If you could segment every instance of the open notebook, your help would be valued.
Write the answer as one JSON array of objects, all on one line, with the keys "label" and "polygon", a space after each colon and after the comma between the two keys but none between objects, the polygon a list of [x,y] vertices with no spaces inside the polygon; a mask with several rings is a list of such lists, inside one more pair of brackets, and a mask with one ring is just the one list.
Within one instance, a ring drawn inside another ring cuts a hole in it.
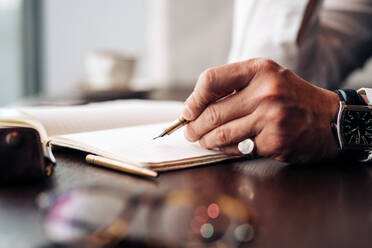
[{"label": "open notebook", "polygon": [[204,149],[197,143],[189,143],[183,136],[183,130],[179,130],[169,136],[153,140],[166,127],[181,113],[182,103],[166,101],[125,100],[79,106],[57,107],[35,107],[12,109],[7,109],[0,111],[0,126],[21,126],[32,127],[39,131],[42,141],[54,145],[83,151],[117,161],[151,169],[155,171],[164,171],[189,167],[206,164],[233,158],[218,151]]}]

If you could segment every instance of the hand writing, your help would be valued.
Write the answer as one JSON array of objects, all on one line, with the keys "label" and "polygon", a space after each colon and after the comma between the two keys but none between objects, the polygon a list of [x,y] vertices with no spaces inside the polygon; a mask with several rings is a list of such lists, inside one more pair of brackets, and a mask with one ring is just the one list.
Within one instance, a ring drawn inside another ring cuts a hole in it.
[{"label": "hand writing", "polygon": [[273,61],[264,59],[252,59],[247,61],[225,65],[209,69],[201,74],[192,93],[186,101],[183,110],[183,115],[186,119],[191,121],[185,130],[185,136],[190,142],[198,141],[204,147],[209,149],[218,148],[225,153],[236,155],[241,154],[236,146],[240,141],[250,138],[254,139],[257,156],[271,157],[281,161],[294,162],[302,162],[333,157],[337,154],[337,146],[330,125],[331,121],[335,119],[338,111],[338,97],[336,93],[314,86],[299,77],[289,70],[282,67]]}]

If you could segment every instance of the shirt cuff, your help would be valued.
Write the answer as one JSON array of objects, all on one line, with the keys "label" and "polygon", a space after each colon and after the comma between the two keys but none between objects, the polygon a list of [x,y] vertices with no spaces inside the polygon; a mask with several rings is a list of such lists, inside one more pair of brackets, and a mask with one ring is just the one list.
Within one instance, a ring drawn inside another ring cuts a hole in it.
[{"label": "shirt cuff", "polygon": [[365,95],[366,96],[368,100],[367,104],[370,105],[372,104],[372,88],[359,88],[361,89],[357,90],[358,93],[362,95]]}]

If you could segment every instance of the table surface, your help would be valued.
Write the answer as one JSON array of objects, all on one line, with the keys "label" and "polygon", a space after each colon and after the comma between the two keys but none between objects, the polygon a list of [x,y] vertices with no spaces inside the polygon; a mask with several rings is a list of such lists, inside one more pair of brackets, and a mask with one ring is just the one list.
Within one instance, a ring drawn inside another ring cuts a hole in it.
[{"label": "table surface", "polygon": [[[0,247],[39,248],[53,247],[47,239],[42,229],[42,218],[36,203],[37,196],[42,192],[49,190],[61,191],[88,185],[98,185],[112,187],[137,194],[155,195],[168,199],[175,199],[179,202],[188,203],[189,211],[181,211],[181,216],[168,206],[163,206],[161,218],[165,219],[166,227],[157,223],[151,223],[152,228],[158,231],[163,228],[169,236],[189,233],[190,227],[187,212],[215,202],[230,218],[236,218],[243,223],[247,223],[251,226],[250,240],[238,247],[372,247],[372,166],[366,167],[343,160],[338,160],[306,165],[288,165],[269,159],[247,159],[217,163],[213,165],[162,173],[154,181],[90,165],[84,162],[84,153],[63,150],[55,152],[57,163],[53,176],[46,183],[20,186],[0,186]],[[148,228],[146,222],[138,220],[136,232],[146,238],[146,233],[140,232]],[[232,247],[217,242],[215,247]],[[146,214],[138,214],[144,218]]]},{"label": "table surface", "polygon": [[89,165],[84,162],[84,153],[57,151],[56,156],[58,162],[54,174],[48,182],[41,185],[25,186],[2,186],[0,190],[0,247],[53,247],[48,242],[41,228],[41,217],[35,202],[35,199],[39,193],[49,189],[64,190],[89,185],[99,185],[112,186],[134,192],[169,196],[169,192],[192,192],[196,197],[202,196],[205,202],[218,202],[222,195],[241,203],[235,210],[247,213],[249,221],[254,230],[254,238],[240,247],[371,247],[372,241],[372,167],[363,167],[339,161],[325,162],[321,164],[303,165],[287,165],[268,159],[229,161],[212,165],[164,173],[154,180],[150,180]]}]

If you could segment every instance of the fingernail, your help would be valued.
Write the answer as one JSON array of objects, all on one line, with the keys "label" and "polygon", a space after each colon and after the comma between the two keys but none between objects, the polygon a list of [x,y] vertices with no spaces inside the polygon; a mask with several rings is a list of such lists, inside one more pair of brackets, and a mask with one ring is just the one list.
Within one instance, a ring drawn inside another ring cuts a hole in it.
[{"label": "fingernail", "polygon": [[190,109],[186,104],[183,108],[182,112],[182,116],[187,120],[192,120],[192,113]]}]

